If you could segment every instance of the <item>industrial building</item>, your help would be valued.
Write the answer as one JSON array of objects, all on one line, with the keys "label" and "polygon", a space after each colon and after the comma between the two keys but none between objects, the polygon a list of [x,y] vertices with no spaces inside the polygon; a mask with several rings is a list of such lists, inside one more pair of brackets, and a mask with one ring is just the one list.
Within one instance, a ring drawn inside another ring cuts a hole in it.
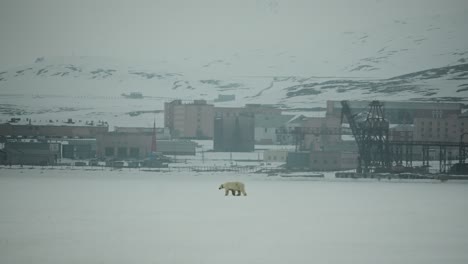
[{"label": "industrial building", "polygon": [[62,158],[75,159],[91,159],[96,157],[97,148],[96,139],[69,139],[61,141],[62,151]]},{"label": "industrial building", "polygon": [[60,150],[60,143],[49,143],[33,141],[29,142],[6,142],[5,146],[3,151],[6,153],[6,157],[4,157],[4,164],[15,165],[52,165],[56,164],[61,155]]},{"label": "industrial building", "polygon": [[190,103],[184,103],[180,100],[173,100],[175,101],[165,103],[164,108],[164,119],[165,127],[169,128],[171,133],[172,137],[176,138],[209,139],[213,138],[214,105],[209,104],[204,100],[196,100]]},{"label": "industrial building", "polygon": [[250,113],[241,112],[237,114],[226,113],[225,115],[220,115],[216,116],[214,124],[215,131],[214,132],[214,151],[223,152],[247,152],[254,151],[255,146],[254,133],[254,115]]},{"label": "industrial building", "polygon": [[146,157],[150,154],[151,150],[152,133],[131,133],[113,132],[109,132],[97,136],[97,157],[102,158],[111,159],[109,158],[128,159],[140,159]]},{"label": "industrial building", "polygon": [[290,120],[295,117],[292,115],[282,115],[260,114],[255,114],[255,144],[279,144],[280,142],[278,133],[277,133],[280,128],[285,126]]},{"label": "industrial building", "polygon": [[[392,124],[413,124],[416,117],[417,118],[446,118],[453,115],[457,116],[462,114],[463,104],[457,103],[426,102],[406,102],[384,101],[380,101],[383,105],[385,109],[385,118]],[[340,101],[335,101],[331,100],[327,102],[326,116],[330,116],[341,117],[341,111],[342,107]],[[370,101],[352,101],[350,103],[354,113],[362,112],[367,110],[369,105]]]},{"label": "industrial building", "polygon": [[108,125],[106,122],[82,121],[80,120],[76,121],[69,119],[65,121],[55,120],[33,120],[29,118],[24,119],[18,118],[13,118],[5,123],[0,124],[0,135],[5,136],[18,137],[16,136],[29,137],[48,137],[93,138],[100,134],[108,132]]}]

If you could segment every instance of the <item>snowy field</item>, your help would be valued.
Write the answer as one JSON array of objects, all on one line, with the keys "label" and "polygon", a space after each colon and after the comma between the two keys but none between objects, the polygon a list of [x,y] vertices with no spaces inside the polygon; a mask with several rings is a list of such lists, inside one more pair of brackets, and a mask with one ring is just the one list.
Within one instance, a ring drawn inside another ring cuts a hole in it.
[{"label": "snowy field", "polygon": [[[256,174],[171,172],[163,173],[132,170],[67,170],[15,169],[1,168],[0,176],[0,263],[165,263],[217,263],[426,263],[468,263],[468,183],[427,181],[393,181],[314,179],[272,177]],[[245,182],[248,196],[224,197],[224,190],[217,190],[220,184],[231,179]]]}]

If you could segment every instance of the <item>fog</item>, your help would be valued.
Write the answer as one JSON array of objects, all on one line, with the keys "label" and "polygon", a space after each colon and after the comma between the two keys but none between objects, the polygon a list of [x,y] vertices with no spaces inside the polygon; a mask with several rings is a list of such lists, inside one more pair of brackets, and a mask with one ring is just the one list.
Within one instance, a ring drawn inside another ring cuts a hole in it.
[{"label": "fog", "polygon": [[[442,54],[447,49],[453,50],[456,41],[462,47],[467,45],[466,31],[468,4],[463,0],[416,0],[412,1],[396,0],[370,0],[350,1],[344,0],[322,1],[286,1],[264,0],[219,1],[215,0],[157,1],[106,1],[8,0],[0,2],[0,69],[33,62],[35,58],[42,56],[100,56],[163,62],[173,62],[182,67],[187,64],[202,65],[217,59],[243,58],[247,61],[263,60],[265,65],[256,68],[254,74],[301,74],[317,60],[329,61],[352,60],[348,53],[354,53],[343,41],[343,34],[364,34],[373,33],[390,36],[420,34],[429,26],[438,27],[442,34],[431,47]],[[459,40],[446,43],[443,36],[449,33]],[[288,67],[281,67],[286,61],[280,57],[288,55]]]}]

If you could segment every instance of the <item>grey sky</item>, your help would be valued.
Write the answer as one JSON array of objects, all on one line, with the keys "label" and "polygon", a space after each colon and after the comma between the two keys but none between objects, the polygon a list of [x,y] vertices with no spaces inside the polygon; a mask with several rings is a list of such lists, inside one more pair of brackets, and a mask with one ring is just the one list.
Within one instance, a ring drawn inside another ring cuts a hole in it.
[{"label": "grey sky", "polygon": [[66,56],[77,55],[156,59],[181,58],[195,56],[208,56],[214,58],[228,54],[244,53],[252,50],[261,49],[280,52],[285,50],[299,55],[305,52],[319,39],[326,38],[328,34],[350,31],[384,30],[396,20],[405,19],[420,21],[419,18],[448,19],[467,26],[468,0],[321,0],[304,1],[242,0],[231,1],[209,0],[126,1],[116,0],[77,1],[59,0],[1,0],[0,5],[0,68],[28,63],[40,56]]}]

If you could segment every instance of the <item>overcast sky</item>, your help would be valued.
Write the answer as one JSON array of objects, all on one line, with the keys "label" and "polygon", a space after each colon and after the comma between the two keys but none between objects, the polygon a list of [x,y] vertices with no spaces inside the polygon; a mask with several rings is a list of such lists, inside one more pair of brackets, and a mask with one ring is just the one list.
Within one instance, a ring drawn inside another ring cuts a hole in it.
[{"label": "overcast sky", "polygon": [[155,0],[147,1],[95,0],[91,1],[43,0],[0,0],[0,68],[9,67],[32,62],[38,56],[105,56],[136,59],[142,58],[155,59],[177,57],[204,56],[215,57],[221,55],[243,53],[258,49],[277,51],[289,51],[298,54],[307,50],[318,39],[326,38],[328,33],[337,32],[376,30],[386,30],[386,26],[398,19],[414,19],[432,17],[441,17],[461,21],[468,27],[468,0],[313,0],[309,1],[239,0],[226,1],[218,0]]}]

